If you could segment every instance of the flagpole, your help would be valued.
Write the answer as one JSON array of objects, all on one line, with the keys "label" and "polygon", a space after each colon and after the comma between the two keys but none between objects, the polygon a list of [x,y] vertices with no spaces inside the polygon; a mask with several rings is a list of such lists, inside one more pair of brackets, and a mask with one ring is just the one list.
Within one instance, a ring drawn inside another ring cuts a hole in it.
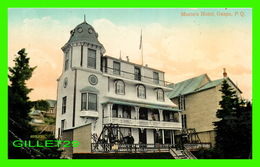
[{"label": "flagpole", "polygon": [[142,67],[143,65],[143,44],[141,50],[142,62]]},{"label": "flagpole", "polygon": [[142,37],[142,28],[141,30],[140,42],[140,46],[139,49],[141,49],[141,53],[142,63],[141,65],[143,66],[143,50]]}]

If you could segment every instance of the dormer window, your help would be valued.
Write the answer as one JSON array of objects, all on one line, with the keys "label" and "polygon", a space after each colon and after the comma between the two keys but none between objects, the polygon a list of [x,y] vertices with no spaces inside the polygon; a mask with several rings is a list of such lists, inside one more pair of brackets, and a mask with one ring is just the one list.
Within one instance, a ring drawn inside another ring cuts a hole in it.
[{"label": "dormer window", "polygon": [[155,84],[159,84],[159,76],[158,72],[153,72],[153,80]]},{"label": "dormer window", "polygon": [[125,85],[123,81],[121,80],[117,80],[115,83],[115,93],[118,94],[124,95],[125,93]]},{"label": "dormer window", "polygon": [[137,80],[141,81],[141,72],[140,68],[136,67],[135,66],[134,72],[135,80]]},{"label": "dormer window", "polygon": [[89,68],[97,69],[96,68],[96,50],[90,49],[88,49],[88,62],[87,63]]},{"label": "dormer window", "polygon": [[158,102],[159,101],[164,101],[164,91],[163,90],[159,88],[160,89],[156,89],[156,94]]},{"label": "dormer window", "polygon": [[137,88],[137,96],[140,98],[144,98],[145,100],[146,96],[146,90],[144,85],[138,85]]},{"label": "dormer window", "polygon": [[120,63],[119,62],[115,62],[114,60],[113,65],[113,73],[117,75],[120,75]]}]

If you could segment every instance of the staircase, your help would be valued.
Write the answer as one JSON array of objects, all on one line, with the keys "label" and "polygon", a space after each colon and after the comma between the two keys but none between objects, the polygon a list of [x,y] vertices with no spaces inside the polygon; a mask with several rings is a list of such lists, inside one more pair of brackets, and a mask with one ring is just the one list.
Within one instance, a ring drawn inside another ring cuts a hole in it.
[{"label": "staircase", "polygon": [[185,148],[183,149],[185,150],[176,150],[176,148],[170,148],[170,153],[173,157],[175,159],[197,159],[190,151]]}]

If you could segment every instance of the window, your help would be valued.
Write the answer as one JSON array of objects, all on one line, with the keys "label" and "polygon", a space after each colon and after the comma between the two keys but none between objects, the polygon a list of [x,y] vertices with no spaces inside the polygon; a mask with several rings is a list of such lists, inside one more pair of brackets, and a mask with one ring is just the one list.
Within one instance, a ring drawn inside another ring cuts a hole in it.
[{"label": "window", "polygon": [[66,97],[67,96],[63,97],[62,102],[62,114],[65,114],[66,112]]},{"label": "window", "polygon": [[137,88],[137,96],[140,98],[146,98],[146,90],[144,85],[138,85]]},{"label": "window", "polygon": [[87,94],[89,95],[88,98],[88,110],[98,111],[97,110],[97,95],[92,93]]},{"label": "window", "polygon": [[182,128],[185,129],[187,128],[187,123],[186,114],[182,114],[181,117],[182,115]]},{"label": "window", "polygon": [[87,93],[82,93],[81,98],[81,110],[86,110],[87,108]]},{"label": "window", "polygon": [[65,128],[65,119],[63,120],[61,120],[61,133]]},{"label": "window", "polygon": [[65,55],[65,71],[68,70],[69,66],[69,55],[68,51]]},{"label": "window", "polygon": [[141,72],[140,68],[135,67],[134,74],[135,76],[135,80],[137,80],[141,81]]},{"label": "window", "polygon": [[80,65],[82,68],[83,62],[83,45],[81,45],[81,56]]},{"label": "window", "polygon": [[155,84],[159,84],[159,76],[158,72],[153,72],[153,80]]},{"label": "window", "polygon": [[124,95],[125,93],[125,85],[123,81],[119,80],[117,82],[116,80],[115,86],[115,90],[116,94],[120,94]]},{"label": "window", "polygon": [[93,68],[96,69],[96,51],[91,49],[88,49],[88,62],[87,63],[89,68]]},{"label": "window", "polygon": [[81,96],[81,110],[90,110],[97,111],[97,94],[91,93],[82,93]]},{"label": "window", "polygon": [[63,133],[63,132],[65,128],[65,119],[63,119],[62,121],[61,119],[61,123],[60,134],[62,137]]},{"label": "window", "polygon": [[172,131],[170,130],[164,130],[164,132],[165,144],[172,144]]},{"label": "window", "polygon": [[164,101],[164,91],[161,89],[157,89],[156,92],[157,100],[160,101]]},{"label": "window", "polygon": [[154,142],[160,144],[164,143],[162,141],[162,130],[161,129],[159,130],[155,130],[154,128]]},{"label": "window", "polygon": [[181,110],[185,110],[185,99],[184,95],[180,95],[178,100],[179,106],[180,111]]},{"label": "window", "polygon": [[118,62],[113,62],[113,73],[117,75],[120,75],[120,63]]}]

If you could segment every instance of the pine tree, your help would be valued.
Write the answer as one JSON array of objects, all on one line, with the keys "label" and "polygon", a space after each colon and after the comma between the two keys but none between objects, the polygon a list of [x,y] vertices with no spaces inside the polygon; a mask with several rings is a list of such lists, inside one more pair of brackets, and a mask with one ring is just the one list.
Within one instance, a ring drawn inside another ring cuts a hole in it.
[{"label": "pine tree", "polygon": [[26,87],[26,81],[30,79],[34,70],[37,67],[29,67],[29,58],[27,57],[27,53],[25,53],[25,49],[21,49],[18,53],[18,56],[14,59],[15,65],[13,68],[9,67],[9,73],[8,77],[11,84],[8,87],[8,118],[9,116],[8,124],[8,128],[9,150],[8,154],[9,158],[32,158],[31,150],[26,148],[17,148],[12,145],[13,141],[18,140],[29,140],[31,135],[33,131],[33,127],[29,123],[30,119],[28,114],[32,106],[31,102],[29,100],[28,93],[33,90]]},{"label": "pine tree", "polygon": [[[58,147],[43,147],[39,148],[27,147],[14,147],[13,142],[17,140],[24,142],[25,140],[30,141],[35,143],[36,140],[39,140],[40,142],[44,142],[44,140],[55,140],[53,135],[49,134],[45,136],[45,139],[41,140],[33,138],[30,136],[37,134],[33,127],[29,124],[30,120],[29,113],[34,104],[30,100],[28,96],[29,92],[33,90],[26,87],[26,81],[30,79],[34,70],[37,67],[30,67],[29,62],[30,59],[25,52],[25,49],[23,49],[18,52],[18,56],[14,59],[15,67],[9,68],[9,72],[10,72],[8,76],[10,81],[10,86],[8,86],[8,118],[9,116],[8,123],[8,157],[11,159],[32,159],[32,158],[36,159],[41,158],[39,159],[46,158],[51,159],[56,158],[60,158],[61,152]],[[40,103],[43,103],[46,110],[50,107],[41,101]]]},{"label": "pine tree", "polygon": [[221,108],[217,111],[216,115],[220,120],[213,123],[216,127],[215,126],[216,134],[216,140],[215,151],[219,154],[219,158],[223,158],[227,159],[232,158],[248,158],[251,150],[251,130],[252,132],[251,125],[251,118],[252,106],[250,110],[250,102],[247,108],[244,107],[244,101],[238,98],[235,91],[231,87],[226,80],[224,80],[220,91],[222,92],[222,99],[219,103]]}]

